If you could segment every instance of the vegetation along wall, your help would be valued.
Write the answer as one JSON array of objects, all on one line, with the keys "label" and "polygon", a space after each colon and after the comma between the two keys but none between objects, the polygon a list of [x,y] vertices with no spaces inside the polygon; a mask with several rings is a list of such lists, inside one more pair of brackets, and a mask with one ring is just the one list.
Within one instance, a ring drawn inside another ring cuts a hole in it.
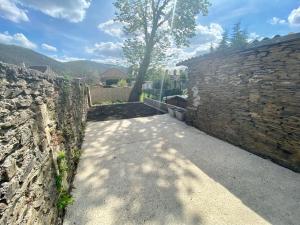
[{"label": "vegetation along wall", "polygon": [[65,206],[73,201],[72,197],[68,194],[69,188],[80,153],[79,147],[82,139],[87,107],[86,87],[79,80],[69,81],[57,77],[53,74],[47,74],[7,64],[0,63],[0,172],[0,224],[61,224],[59,217],[63,212]]},{"label": "vegetation along wall", "polygon": [[242,50],[229,50],[225,52],[218,52],[185,61],[180,64],[188,66],[189,78],[188,121],[200,129],[210,134],[239,146],[261,156],[269,158],[278,163],[299,172],[300,168],[300,34],[294,34],[283,37],[276,37],[272,39],[266,39],[260,42],[256,42]]}]

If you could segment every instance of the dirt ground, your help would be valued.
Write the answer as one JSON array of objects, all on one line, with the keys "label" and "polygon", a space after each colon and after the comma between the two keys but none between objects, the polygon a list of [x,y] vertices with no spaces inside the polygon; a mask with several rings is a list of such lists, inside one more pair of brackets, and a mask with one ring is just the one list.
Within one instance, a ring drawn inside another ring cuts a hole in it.
[{"label": "dirt ground", "polygon": [[67,208],[64,225],[201,225],[254,225],[267,224],[282,225],[298,225],[300,220],[300,174],[296,173],[227,143],[210,136],[167,115],[158,115],[149,117],[88,123],[83,148],[83,152],[75,179],[73,193],[75,202]]}]

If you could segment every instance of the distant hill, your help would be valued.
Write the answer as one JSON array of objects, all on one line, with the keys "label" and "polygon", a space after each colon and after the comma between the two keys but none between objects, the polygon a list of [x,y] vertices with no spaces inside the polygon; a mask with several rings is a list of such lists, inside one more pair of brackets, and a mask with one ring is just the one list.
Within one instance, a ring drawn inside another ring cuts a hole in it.
[{"label": "distant hill", "polygon": [[12,64],[20,65],[24,62],[26,66],[43,65],[48,65],[53,71],[62,76],[67,75],[73,77],[85,77],[90,80],[96,81],[100,79],[100,75],[108,69],[113,68],[117,68],[125,72],[128,70],[124,67],[115,65],[99,63],[87,60],[81,60],[66,62],[60,62],[49,57],[41,54],[29,49],[13,45],[0,44],[0,61]]}]

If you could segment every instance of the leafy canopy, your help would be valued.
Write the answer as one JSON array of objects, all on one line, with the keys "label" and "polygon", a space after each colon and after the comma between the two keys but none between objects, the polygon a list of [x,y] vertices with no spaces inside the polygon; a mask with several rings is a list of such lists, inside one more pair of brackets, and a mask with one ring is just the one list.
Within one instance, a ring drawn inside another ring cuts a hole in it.
[{"label": "leafy canopy", "polygon": [[122,22],[124,32],[127,38],[125,41],[123,49],[124,54],[130,64],[140,66],[145,56],[146,51],[151,51],[151,60],[150,65],[165,59],[167,50],[171,45],[175,45],[178,47],[189,45],[189,39],[195,35],[196,22],[195,19],[199,13],[206,15],[208,11],[207,9],[210,4],[207,0],[117,0],[114,4],[116,8],[116,21]]}]

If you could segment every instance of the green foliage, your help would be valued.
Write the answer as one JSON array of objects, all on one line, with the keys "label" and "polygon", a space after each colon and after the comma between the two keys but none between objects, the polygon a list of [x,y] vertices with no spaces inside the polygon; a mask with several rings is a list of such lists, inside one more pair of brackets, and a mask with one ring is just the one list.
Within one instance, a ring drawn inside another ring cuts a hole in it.
[{"label": "green foliage", "polygon": [[156,66],[158,67],[153,67],[148,69],[145,79],[148,80],[153,81],[158,80],[162,80],[164,75],[166,74],[166,70],[162,67],[160,66]]},{"label": "green foliage", "polygon": [[124,24],[123,29],[127,35],[127,39],[124,44],[124,54],[128,60],[133,65],[140,65],[144,58],[147,48],[151,49],[152,62],[157,62],[165,57],[165,50],[169,47],[171,42],[173,42],[178,46],[188,46],[189,42],[188,39],[194,36],[196,25],[195,16],[201,13],[205,16],[208,12],[208,8],[211,4],[206,0],[179,0],[175,1],[167,0],[155,0],[151,1],[143,0],[136,0],[132,1],[126,0],[117,0],[114,4],[116,9],[116,20],[121,22]]},{"label": "green foliage", "polygon": [[144,91],[140,96],[140,100],[138,101],[143,102],[144,102],[144,100],[147,96],[147,95]]},{"label": "green foliage", "polygon": [[73,157],[77,162],[80,158],[81,154],[81,150],[77,148],[73,149]]},{"label": "green foliage", "polygon": [[59,195],[57,203],[57,207],[60,209],[64,209],[69,205],[73,203],[74,201],[73,197],[67,192],[67,191],[63,190],[59,193]]},{"label": "green foliage", "polygon": [[69,74],[65,74],[63,75],[64,79],[69,81],[72,80],[72,76]]},{"label": "green foliage", "polygon": [[[151,89],[149,90],[144,90],[144,96],[154,99],[159,100],[161,100],[163,97],[168,96],[177,95],[181,95],[183,94],[183,90],[177,89],[164,89],[163,88],[162,93],[160,89]],[[159,98],[161,97],[161,99]],[[161,93],[161,96],[160,95]]]},{"label": "green foliage", "polygon": [[183,82],[187,82],[188,78],[187,72],[183,70],[181,70],[180,73],[180,80]]},{"label": "green foliage", "polygon": [[73,203],[74,201],[73,197],[67,192],[63,186],[63,180],[67,174],[68,168],[65,152],[63,151],[59,151],[57,157],[57,161],[59,173],[55,178],[56,187],[59,195],[58,198],[57,203],[57,207],[60,209],[65,209],[68,205]]},{"label": "green foliage", "polygon": [[[165,76],[163,79],[163,76],[162,78],[158,80],[154,80],[153,83],[153,89],[161,89],[161,87],[162,83],[163,83],[163,89],[171,89],[171,81],[169,76]],[[164,81],[164,82],[161,81],[164,79]]]},{"label": "green foliage", "polygon": [[210,4],[207,0],[121,0],[116,0],[114,4],[116,9],[116,20],[122,23],[124,32],[128,36],[124,43],[123,52],[129,63],[138,69],[135,86],[131,95],[130,100],[138,100],[137,97],[141,92],[142,84],[149,68],[153,67],[167,58],[167,49],[174,45],[178,47],[189,45],[189,39],[195,35],[196,27],[196,15],[201,14],[206,15]]},{"label": "green foliage", "polygon": [[242,30],[241,27],[241,23],[239,22],[235,24],[233,28],[233,32],[231,40],[231,47],[236,48],[240,48],[246,46],[248,43],[247,38],[248,40],[248,35],[246,30]]},{"label": "green foliage", "polygon": [[62,189],[62,178],[61,174],[57,175],[56,174],[55,179],[56,187],[59,193]]},{"label": "green foliage", "polygon": [[226,50],[229,46],[228,42],[229,42],[228,32],[229,31],[225,30],[222,35],[222,39],[217,50],[224,51],[222,50]]},{"label": "green foliage", "polygon": [[119,80],[117,85],[120,87],[124,87],[128,86],[127,81],[124,79],[120,79],[122,80]]},{"label": "green foliage", "polygon": [[58,154],[57,159],[58,168],[60,173],[63,173],[68,171],[68,166],[66,158],[65,153],[64,151],[60,151]]}]

